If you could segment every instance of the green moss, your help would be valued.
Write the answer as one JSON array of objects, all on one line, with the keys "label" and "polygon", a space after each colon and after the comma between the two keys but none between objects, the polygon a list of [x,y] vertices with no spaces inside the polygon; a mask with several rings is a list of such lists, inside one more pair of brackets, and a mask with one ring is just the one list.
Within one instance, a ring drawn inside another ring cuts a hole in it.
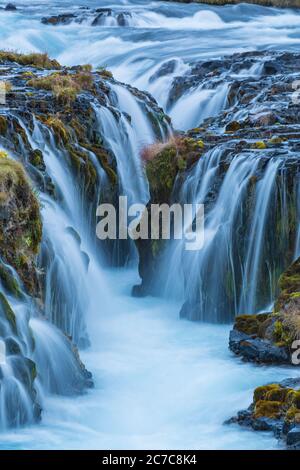
[{"label": "green moss", "polygon": [[[30,292],[34,292],[37,283],[34,265],[35,261],[35,257],[38,252],[42,234],[42,223],[40,215],[40,207],[39,202],[29,182],[22,166],[17,162],[8,158],[0,159],[0,193],[6,197],[0,197],[0,203],[6,215],[5,223],[0,222],[0,254],[3,260],[15,268],[23,282]],[[27,262],[21,263],[22,258]]]},{"label": "green moss", "polygon": [[22,297],[22,293],[20,289],[17,281],[8,269],[2,264],[0,264],[0,275],[1,281],[5,289],[10,293],[16,297],[20,298]]},{"label": "green moss", "polygon": [[257,402],[255,406],[254,417],[256,418],[267,417],[273,419],[277,419],[281,416],[282,412],[282,403],[277,401],[270,401],[262,400]]},{"label": "green moss", "polygon": [[4,116],[0,116],[0,135],[5,135],[7,131],[8,127],[7,118]]},{"label": "green moss", "polygon": [[3,293],[0,292],[0,305],[5,316],[8,321],[9,322],[14,333],[17,333],[17,327],[15,314],[7,300]]},{"label": "green moss", "polygon": [[273,388],[265,393],[265,400],[268,401],[274,401],[281,402],[281,403],[285,402],[289,389],[285,388],[277,387],[279,388]]},{"label": "green moss", "polygon": [[266,149],[266,144],[262,141],[259,141],[255,142],[252,146],[252,148],[262,150]]},{"label": "green moss", "polygon": [[118,178],[116,173],[109,163],[109,156],[107,151],[100,145],[94,144],[92,145],[86,145],[85,147],[94,153],[102,167],[106,173],[110,181],[113,186],[117,184]]},{"label": "green moss", "polygon": [[266,313],[266,314],[249,315],[245,314],[246,315],[240,315],[235,318],[234,328],[246,334],[253,335],[261,335],[262,328],[266,325],[263,324],[270,319],[271,314]]},{"label": "green moss", "polygon": [[151,190],[152,202],[157,202],[161,203],[169,201],[176,177],[178,173],[184,171],[203,154],[204,144],[203,140],[197,140],[192,138],[180,137],[170,139],[170,141],[165,143],[158,143],[144,149],[142,153],[142,157],[146,164],[146,172]]},{"label": "green moss", "polygon": [[61,119],[57,116],[49,116],[44,122],[45,125],[51,128],[55,135],[58,141],[58,142],[62,142],[63,144],[67,144],[70,140],[70,136],[69,132]]},{"label": "green moss", "polygon": [[36,150],[31,151],[29,155],[29,162],[34,166],[38,168],[45,165],[44,164],[43,153],[38,149],[34,149]]},{"label": "green moss", "polygon": [[283,418],[287,423],[300,423],[300,391],[289,388],[283,387],[279,383],[274,383],[259,387],[256,388],[254,392],[253,404],[254,406],[253,417],[258,418],[265,417],[275,419],[279,419]]},{"label": "green moss", "polygon": [[258,323],[257,319],[255,315],[241,315],[235,318],[235,327],[237,330],[250,335],[257,334],[258,332]]},{"label": "green moss", "polygon": [[97,174],[96,170],[87,153],[71,144],[67,144],[66,148],[69,154],[72,166],[76,171],[84,176],[85,182],[85,188],[89,188],[94,186],[97,180]]},{"label": "green moss", "polygon": [[268,145],[274,146],[279,145],[283,142],[283,139],[282,138],[278,136],[276,136],[272,137],[268,142]]},{"label": "green moss", "polygon": [[289,266],[289,268],[280,276],[278,284],[280,292],[278,297],[275,303],[274,310],[276,312],[280,312],[291,299],[297,299],[300,295],[300,258],[293,263]]},{"label": "green moss", "polygon": [[275,390],[279,390],[280,388],[278,384],[274,383],[275,384],[270,384],[258,387],[254,390],[254,394],[253,399],[255,404],[256,403],[259,401],[264,400],[268,392]]}]

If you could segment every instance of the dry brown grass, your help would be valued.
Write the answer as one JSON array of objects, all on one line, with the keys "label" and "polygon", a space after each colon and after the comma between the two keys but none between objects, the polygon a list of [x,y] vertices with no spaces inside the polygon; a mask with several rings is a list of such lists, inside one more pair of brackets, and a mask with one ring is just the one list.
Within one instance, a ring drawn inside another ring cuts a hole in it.
[{"label": "dry brown grass", "polygon": [[176,136],[171,136],[167,141],[163,142],[158,141],[150,145],[144,147],[141,151],[141,159],[146,163],[151,161],[158,155],[163,151],[169,148],[175,148],[179,150],[182,146],[182,137]]},{"label": "dry brown grass", "polygon": [[15,62],[25,66],[32,66],[44,69],[60,69],[61,67],[59,63],[55,60],[50,59],[47,53],[39,53],[21,54],[17,52],[11,51],[0,51],[0,63],[8,61],[9,62]]},{"label": "dry brown grass", "polygon": [[76,100],[78,94],[82,91],[94,91],[94,79],[91,71],[92,69],[90,65],[86,65],[81,67],[76,73],[62,73],[56,72],[44,77],[33,78],[28,81],[28,85],[38,89],[42,89],[52,91],[57,100],[64,104],[70,104]]}]

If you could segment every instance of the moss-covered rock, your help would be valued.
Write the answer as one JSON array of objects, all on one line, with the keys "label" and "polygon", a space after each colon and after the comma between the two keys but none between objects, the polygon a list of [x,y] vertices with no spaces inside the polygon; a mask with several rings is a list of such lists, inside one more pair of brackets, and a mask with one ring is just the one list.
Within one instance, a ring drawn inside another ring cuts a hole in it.
[{"label": "moss-covered rock", "polygon": [[28,180],[22,165],[7,157],[0,159],[0,254],[3,260],[15,268],[24,284],[30,293],[34,295],[39,295],[39,286],[35,263],[36,256],[38,252],[42,234],[42,226],[39,202]]},{"label": "moss-covered rock", "polygon": [[7,300],[5,296],[0,291],[0,307],[6,319],[10,325],[13,332],[13,333],[17,334],[17,327],[15,314]]},{"label": "moss-covered rock", "polygon": [[188,137],[171,138],[167,143],[157,143],[144,149],[142,153],[142,157],[145,162],[147,176],[149,183],[152,203],[160,203],[169,202],[176,177],[178,173],[183,172],[199,159],[203,153],[205,147],[204,142],[200,139],[195,139]]},{"label": "moss-covered rock", "polygon": [[[283,362],[284,355],[290,363],[292,356],[292,346],[294,341],[300,339],[300,259],[296,259],[279,278],[279,294],[272,313],[259,315],[241,315],[236,317],[233,330],[230,334],[230,348],[236,353],[245,357],[249,355],[248,359],[263,362],[261,353],[264,348],[266,353],[268,348],[273,351],[272,356],[276,363],[276,349],[278,353],[278,362]],[[248,339],[255,340],[255,346],[257,347],[257,356],[256,358],[252,348],[251,353],[248,347],[245,348],[245,343]],[[268,357],[264,352],[263,357]],[[254,339],[259,337],[260,341]]]},{"label": "moss-covered rock", "polygon": [[[231,419],[226,423],[237,423],[241,425],[251,427],[256,430],[269,431],[273,431],[276,436],[282,439],[289,444],[289,433],[300,424],[300,383],[299,379],[287,379],[282,382],[264,385],[256,388],[253,395],[253,400],[249,408],[238,413],[236,417]],[[300,445],[300,441],[295,444]]]},{"label": "moss-covered rock", "polygon": [[49,69],[47,70],[56,69],[60,69],[61,67],[59,63],[55,60],[49,58],[48,54],[44,53],[37,53],[23,54],[15,52],[9,51],[0,51],[0,63],[11,62],[15,62],[21,65],[27,66],[31,66],[42,69]]},{"label": "moss-covered rock", "polygon": [[300,257],[279,277],[279,286],[280,292],[275,304],[274,308],[275,312],[285,311],[288,307],[291,301],[296,300],[300,297]]}]

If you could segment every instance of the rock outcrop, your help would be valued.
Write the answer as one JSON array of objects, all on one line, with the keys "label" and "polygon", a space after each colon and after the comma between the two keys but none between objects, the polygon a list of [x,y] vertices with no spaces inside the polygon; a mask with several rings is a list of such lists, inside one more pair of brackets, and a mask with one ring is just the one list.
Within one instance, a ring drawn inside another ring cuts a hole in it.
[{"label": "rock outcrop", "polygon": [[241,411],[234,417],[228,420],[225,424],[232,424],[236,423],[242,426],[249,427],[256,431],[269,431],[273,432],[275,436],[286,444],[287,448],[296,450],[300,450],[300,378],[296,379],[287,379],[282,382],[269,384],[256,388],[253,397],[253,401],[248,409]]},{"label": "rock outcrop", "polygon": [[93,9],[86,7],[81,9],[74,12],[67,12],[56,15],[48,16],[42,18],[41,22],[46,25],[56,26],[61,25],[68,25],[72,23],[82,24],[83,23],[91,25],[93,27],[97,27],[102,26],[106,24],[118,26],[123,27],[130,25],[130,21],[132,17],[131,13],[127,11],[114,10],[110,8],[101,8]]},{"label": "rock outcrop", "polygon": [[38,253],[42,235],[42,224],[39,206],[39,202],[32,188],[21,164],[13,160],[3,151],[0,154],[0,255],[3,261],[11,266],[16,270],[29,293],[37,298],[41,294],[37,273],[36,262],[36,257]]},{"label": "rock outcrop", "polygon": [[300,261],[298,258],[279,278],[279,295],[275,303],[274,310],[272,313],[253,315],[241,315],[236,317],[234,325],[234,329],[230,332],[229,345],[230,349],[236,354],[243,357],[244,359],[260,363],[289,363],[295,365],[299,365],[295,358],[294,354],[298,347],[297,341],[300,339]]}]

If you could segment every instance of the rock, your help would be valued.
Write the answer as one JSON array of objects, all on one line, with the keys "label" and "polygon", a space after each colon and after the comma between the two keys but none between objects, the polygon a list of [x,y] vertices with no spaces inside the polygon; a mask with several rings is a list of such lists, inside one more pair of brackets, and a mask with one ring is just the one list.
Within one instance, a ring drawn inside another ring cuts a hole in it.
[{"label": "rock", "polygon": [[17,9],[16,5],[12,3],[8,3],[5,7],[5,10],[8,11],[16,11]]},{"label": "rock", "polygon": [[225,130],[227,132],[235,132],[241,128],[241,126],[239,122],[237,121],[234,121],[230,122],[230,123],[226,125]]},{"label": "rock", "polygon": [[3,260],[15,268],[28,291],[35,296],[39,296],[39,282],[36,267],[36,256],[38,252],[42,234],[42,224],[39,203],[32,189],[22,166],[6,156],[0,159],[0,191],[1,195],[0,206],[2,217],[0,221],[0,254]]},{"label": "rock", "polygon": [[41,22],[44,24],[56,26],[57,25],[66,25],[72,23],[72,22],[76,17],[76,15],[72,13],[66,13],[55,16],[45,17],[44,16],[41,20]]},{"label": "rock", "polygon": [[273,61],[268,61],[264,62],[262,73],[265,75],[275,75],[280,72],[281,68],[280,68],[279,64]]},{"label": "rock", "polygon": [[[275,346],[270,342],[266,340],[262,340],[258,338],[252,338],[246,335],[237,332],[234,334],[230,333],[230,347],[236,355],[241,355],[244,359],[261,363],[277,363],[279,364],[290,363],[290,356],[287,350],[283,347],[279,347]],[[241,334],[241,337],[238,341],[238,338]]]},{"label": "rock", "polygon": [[162,76],[168,75],[174,73],[175,70],[177,65],[177,61],[176,59],[172,59],[162,64],[154,74],[149,78],[149,82],[152,83]]},{"label": "rock", "polygon": [[[256,431],[272,431],[275,437],[284,441],[288,447],[294,447],[300,445],[300,427],[298,423],[298,418],[300,411],[300,393],[298,389],[300,385],[300,378],[295,379],[288,379],[279,383],[268,384],[255,389],[253,397],[253,401],[247,410],[240,411],[237,415],[226,422],[226,424],[236,423],[243,426],[250,427]],[[293,384],[297,387],[293,389]]]},{"label": "rock", "polygon": [[273,419],[269,418],[265,418],[261,417],[263,418],[258,418],[252,422],[252,428],[256,431],[271,431],[273,430],[275,425],[276,425],[276,421]]},{"label": "rock", "polygon": [[131,14],[127,12],[124,12],[117,15],[117,21],[118,25],[122,27],[130,25],[129,24],[129,19],[131,18]]},{"label": "rock", "polygon": [[290,446],[300,445],[300,426],[296,426],[289,431],[287,435],[287,445]]},{"label": "rock", "polygon": [[91,24],[93,26],[97,26],[103,24],[104,18],[113,16],[112,15],[112,9],[100,8],[95,11],[99,14],[94,18],[94,19]]},{"label": "rock", "polygon": [[[278,282],[280,291],[274,307],[275,312],[283,311],[285,313],[291,314],[296,302],[298,305],[298,298],[300,301],[300,257],[295,262],[291,264],[285,272],[281,274]],[[298,310],[298,307],[295,308]]]},{"label": "rock", "polygon": [[279,279],[279,294],[274,307],[274,312],[270,314],[256,315],[241,315],[236,317],[234,325],[234,329],[230,332],[229,343],[229,347],[235,354],[240,355],[245,359],[255,361],[261,363],[290,363],[295,365],[292,360],[293,342],[299,337],[300,333],[299,327],[300,323],[300,257],[290,265],[282,274]]}]

